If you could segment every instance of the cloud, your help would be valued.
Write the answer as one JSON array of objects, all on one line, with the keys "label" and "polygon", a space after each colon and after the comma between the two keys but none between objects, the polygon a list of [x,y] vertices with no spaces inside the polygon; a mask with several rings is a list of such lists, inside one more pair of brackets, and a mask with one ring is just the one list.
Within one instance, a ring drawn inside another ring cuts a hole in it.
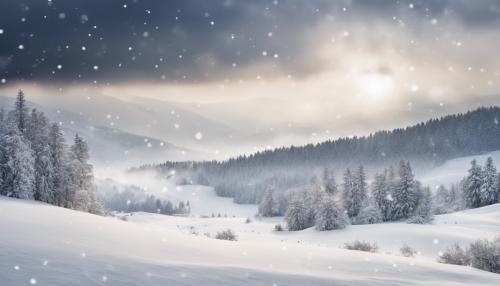
[{"label": "cloud", "polygon": [[[70,1],[28,1],[5,0],[0,3],[0,14],[4,32],[1,36],[0,56],[11,58],[10,64],[0,66],[0,73],[7,78],[69,83],[74,82],[99,83],[127,81],[159,81],[192,83],[255,76],[256,67],[262,67],[267,76],[292,74],[296,77],[305,77],[313,75],[328,67],[315,53],[325,38],[318,38],[318,28],[324,28],[325,23],[330,26],[329,38],[339,38],[354,25],[363,26],[365,35],[369,36],[373,27],[382,23],[388,26],[404,25],[408,34],[431,40],[435,35],[426,28],[433,19],[443,20],[452,19],[465,27],[464,33],[469,33],[471,29],[486,29],[498,26],[500,6],[497,1],[416,1],[410,9],[410,1],[359,0],[355,1],[233,1],[151,1],[147,0],[119,1],[78,0]],[[385,47],[383,43],[371,41],[375,51],[378,46]]]}]

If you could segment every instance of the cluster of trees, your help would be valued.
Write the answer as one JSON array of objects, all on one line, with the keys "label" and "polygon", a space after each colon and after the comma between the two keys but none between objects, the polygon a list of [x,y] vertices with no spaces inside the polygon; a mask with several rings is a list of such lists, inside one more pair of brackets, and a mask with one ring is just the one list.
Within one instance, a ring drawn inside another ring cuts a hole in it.
[{"label": "cluster of trees", "polygon": [[272,187],[268,188],[259,206],[260,215],[265,216],[281,215],[284,207],[285,221],[289,230],[300,230],[310,227],[315,226],[317,230],[329,230],[342,228],[350,223],[357,224],[371,224],[386,221],[397,221],[406,220],[410,223],[429,223],[432,218],[432,197],[429,188],[423,187],[419,181],[415,180],[411,166],[408,161],[401,161],[396,172],[392,166],[382,173],[376,174],[370,186],[368,186],[365,172],[363,166],[358,167],[353,173],[349,168],[344,172],[342,184],[338,187],[333,176],[326,168],[320,180],[313,179],[310,186],[300,189],[293,189],[283,195],[274,196]]},{"label": "cluster of trees", "polygon": [[275,192],[281,192],[307,184],[312,175],[322,172],[322,168],[329,168],[337,172],[343,172],[338,166],[353,168],[362,164],[370,174],[380,166],[396,164],[401,160],[411,160],[413,165],[418,169],[441,163],[448,159],[491,151],[500,149],[500,126],[497,121],[500,116],[500,107],[481,108],[463,114],[451,115],[421,123],[405,128],[377,132],[368,136],[342,138],[299,147],[293,146],[268,150],[223,161],[189,162],[167,162],[157,165],[146,165],[134,170],[137,171],[155,169],[167,175],[174,169],[179,174],[188,174],[194,183],[213,185],[218,196],[233,197],[236,203],[259,203],[264,195],[269,180],[279,181],[273,187]]},{"label": "cluster of trees", "polygon": [[110,211],[127,212],[142,212],[157,213],[167,215],[184,215],[190,213],[190,205],[189,201],[186,202],[180,201],[177,205],[169,200],[158,198],[151,194],[146,194],[139,186],[129,185],[120,190],[115,185],[112,190],[100,191],[98,193],[98,197],[103,203],[105,208]]},{"label": "cluster of trees", "polygon": [[477,164],[476,160],[471,161],[471,166],[468,172],[468,176],[462,180],[461,184],[463,188],[463,194],[466,208],[475,208],[500,202],[500,175],[499,175],[491,157],[488,157],[484,168]]},{"label": "cluster of trees", "polygon": [[76,135],[72,146],[67,145],[62,131],[57,123],[50,123],[45,115],[35,109],[29,110],[23,92],[18,92],[14,108],[6,114],[2,111],[0,115],[0,195],[23,199],[36,200],[59,206],[98,214],[102,213],[102,207],[96,197],[93,175],[93,168],[89,161],[89,151],[86,143],[80,136]]}]

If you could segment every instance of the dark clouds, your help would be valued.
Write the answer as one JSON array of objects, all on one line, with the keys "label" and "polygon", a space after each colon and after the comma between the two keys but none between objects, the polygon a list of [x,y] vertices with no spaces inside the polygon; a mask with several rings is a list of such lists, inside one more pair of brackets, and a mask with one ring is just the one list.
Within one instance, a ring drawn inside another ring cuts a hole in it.
[{"label": "dark clouds", "polygon": [[319,22],[330,19],[333,28],[347,22],[365,23],[369,27],[371,21],[391,21],[392,17],[398,15],[413,2],[415,17],[436,17],[452,14],[465,24],[475,27],[485,27],[498,25],[500,10],[499,1],[395,1],[371,0],[349,1],[238,1],[234,0],[206,1],[158,1],[67,0],[37,1],[2,0],[0,4],[0,29],[4,30],[0,37],[0,77],[12,81],[17,79],[50,82],[119,82],[128,80],[190,82],[217,80],[243,75],[246,69],[262,64],[277,74],[309,75],[321,68],[321,62],[315,62],[315,40],[310,37]]}]

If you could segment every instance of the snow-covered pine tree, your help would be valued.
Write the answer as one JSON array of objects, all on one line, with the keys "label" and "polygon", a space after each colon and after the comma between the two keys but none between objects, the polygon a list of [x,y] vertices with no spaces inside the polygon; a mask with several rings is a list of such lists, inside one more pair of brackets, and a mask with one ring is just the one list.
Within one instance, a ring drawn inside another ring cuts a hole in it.
[{"label": "snow-covered pine tree", "polygon": [[262,216],[267,217],[271,217],[275,215],[275,209],[273,195],[273,189],[270,187],[268,187],[259,205],[259,214]]},{"label": "snow-covered pine tree", "polygon": [[423,188],[419,182],[417,181],[415,185],[415,189],[418,196],[418,205],[415,210],[411,217],[407,221],[408,223],[417,224],[421,224],[430,223],[432,220],[432,196],[429,188],[427,187]]},{"label": "snow-covered pine tree", "polygon": [[53,170],[50,158],[51,157],[49,143],[49,125],[48,120],[43,113],[39,113],[36,109],[33,109],[27,123],[26,128],[25,136],[29,141],[35,158],[34,167],[35,172],[34,199],[49,203],[53,203],[54,199],[53,189]]},{"label": "snow-covered pine tree", "polygon": [[330,195],[335,195],[337,192],[337,186],[336,184],[334,175],[326,168],[323,171],[322,180],[322,184],[326,193]]},{"label": "snow-covered pine tree", "polygon": [[287,225],[289,231],[296,231],[305,229],[305,228],[309,227],[308,224],[307,211],[305,206],[303,200],[297,198],[293,198],[289,204],[284,219]]},{"label": "snow-covered pine tree", "polygon": [[347,213],[348,217],[353,217],[357,214],[354,205],[354,179],[352,174],[349,168],[347,168],[343,176],[342,191],[342,198],[343,206]]},{"label": "snow-covered pine tree", "polygon": [[482,175],[482,169],[477,163],[475,159],[471,161],[471,166],[467,173],[469,173],[466,178],[463,191],[464,191],[464,196],[466,207],[471,208],[481,207],[481,197]]},{"label": "snow-covered pine tree", "polygon": [[391,220],[392,208],[392,201],[388,199],[390,194],[390,189],[387,180],[387,171],[383,174],[376,174],[373,181],[371,185],[371,191],[373,202],[378,208],[382,215],[383,221],[387,221]]},{"label": "snow-covered pine tree", "polygon": [[74,188],[70,176],[70,166],[67,151],[67,146],[64,139],[62,131],[57,123],[53,123],[50,127],[49,134],[49,142],[50,164],[52,165],[53,177],[52,185],[53,199],[53,204],[64,207],[71,207],[71,202],[73,199],[70,194]]},{"label": "snow-covered pine tree", "polygon": [[497,170],[493,163],[493,159],[490,157],[488,157],[482,173],[482,178],[481,191],[480,198],[482,206],[494,204],[497,200]]},{"label": "snow-covered pine tree", "polygon": [[[350,218],[357,216],[359,212],[367,203],[367,191],[366,176],[363,167],[360,165],[354,176],[351,175],[349,170],[347,170],[344,179],[344,205],[347,212]],[[348,186],[352,186],[349,188]]]},{"label": "snow-covered pine tree", "polygon": [[85,192],[87,193],[76,196],[73,194],[74,197],[73,204],[79,206],[79,209],[85,211],[96,214],[102,213],[102,207],[96,196],[93,173],[93,167],[88,161],[90,157],[87,144],[77,133],[74,139],[74,143],[71,147],[70,158],[71,159],[72,171],[71,177],[76,189],[74,194]]},{"label": "snow-covered pine tree", "polygon": [[3,192],[8,196],[23,199],[33,199],[34,175],[34,171],[33,167],[34,163],[34,159],[33,154],[28,142],[22,136],[16,125],[11,124],[8,128],[8,132],[4,136],[5,151],[6,155],[5,177],[1,188],[5,188]]},{"label": "snow-covered pine tree", "polygon": [[348,222],[348,219],[343,211],[336,203],[332,196],[324,196],[323,200],[320,203],[317,207],[316,214],[316,219],[315,226],[316,230],[321,231],[325,231],[345,228]]},{"label": "snow-covered pine tree", "polygon": [[29,113],[24,94],[23,90],[19,90],[17,95],[15,104],[15,108],[13,111],[14,120],[18,129],[21,133],[22,135],[26,130],[28,121]]},{"label": "snow-covered pine tree", "polygon": [[399,172],[399,179],[395,186],[392,196],[394,201],[393,202],[393,219],[395,220],[408,218],[412,215],[416,208],[418,203],[418,196],[416,192],[415,185],[414,177],[411,166],[409,162],[401,161],[399,167],[398,174]]}]

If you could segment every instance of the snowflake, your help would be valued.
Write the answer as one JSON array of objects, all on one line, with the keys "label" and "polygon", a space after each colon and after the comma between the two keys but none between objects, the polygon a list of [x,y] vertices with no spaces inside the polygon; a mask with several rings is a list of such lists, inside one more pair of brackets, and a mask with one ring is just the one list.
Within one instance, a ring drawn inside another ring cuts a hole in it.
[{"label": "snowflake", "polygon": [[203,134],[201,132],[197,132],[195,135],[195,139],[200,140],[203,138]]},{"label": "snowflake", "polygon": [[35,278],[31,278],[30,280],[30,284],[32,285],[36,285],[37,283],[36,279]]}]

